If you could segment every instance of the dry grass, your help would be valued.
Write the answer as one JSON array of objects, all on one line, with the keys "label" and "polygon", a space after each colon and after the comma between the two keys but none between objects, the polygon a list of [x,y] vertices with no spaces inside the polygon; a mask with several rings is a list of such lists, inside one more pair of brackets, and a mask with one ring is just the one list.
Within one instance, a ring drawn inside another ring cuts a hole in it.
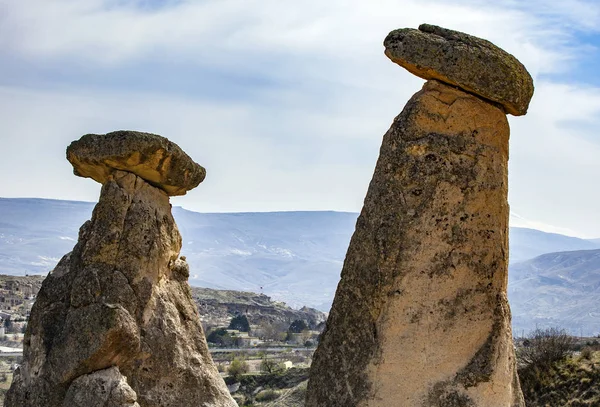
[{"label": "dry grass", "polygon": [[575,356],[554,364],[551,368],[535,370],[520,371],[521,383],[525,397],[527,407],[600,407],[600,352],[593,351],[584,357]]},{"label": "dry grass", "polygon": [[4,371],[0,371],[0,374],[5,372],[6,376],[6,381],[0,381],[0,405],[3,405],[5,396],[6,393],[12,383],[12,379],[13,377],[12,372],[11,372],[7,370],[2,370]]}]

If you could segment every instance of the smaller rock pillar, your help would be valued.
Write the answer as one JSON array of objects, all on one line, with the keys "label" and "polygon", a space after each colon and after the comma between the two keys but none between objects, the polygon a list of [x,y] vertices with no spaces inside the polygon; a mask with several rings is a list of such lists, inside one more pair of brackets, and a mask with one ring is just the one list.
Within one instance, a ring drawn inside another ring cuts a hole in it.
[{"label": "smaller rock pillar", "polygon": [[66,255],[44,281],[32,310],[24,341],[24,358],[5,400],[5,407],[171,407],[194,406],[237,407],[212,360],[188,283],[189,269],[184,259],[179,258],[182,240],[171,212],[169,196],[184,194],[204,180],[205,171],[175,144],[160,136],[140,132],[121,131],[102,135],[87,135],[68,146],[67,155],[76,175],[92,178],[102,184],[101,194],[91,219],[81,227],[78,241],[72,252]]}]

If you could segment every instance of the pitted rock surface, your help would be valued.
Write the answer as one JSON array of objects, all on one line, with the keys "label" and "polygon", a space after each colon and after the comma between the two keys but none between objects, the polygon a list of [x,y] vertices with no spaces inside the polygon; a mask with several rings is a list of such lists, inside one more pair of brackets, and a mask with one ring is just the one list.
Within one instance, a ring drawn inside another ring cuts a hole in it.
[{"label": "pitted rock surface", "polygon": [[165,138],[154,134],[131,131],[118,131],[102,135],[89,134],[71,143],[67,150],[67,158],[73,166],[75,175],[91,178],[102,184],[106,183],[117,169],[133,173],[154,186],[164,190],[169,196],[182,195],[199,185],[204,180],[206,173],[205,169],[190,158],[179,146]]},{"label": "pitted rock surface", "polygon": [[[173,217],[167,193],[130,172],[115,170],[108,174],[92,216],[80,229],[78,241],[72,252],[66,255],[44,281],[32,310],[24,341],[24,359],[6,396],[5,407],[72,407],[76,400],[95,400],[98,404],[107,396],[107,407],[119,406],[162,407],[196,406],[229,407],[236,406],[211,358],[188,283],[189,269],[185,261],[179,257],[182,241]],[[115,387],[115,394],[96,393],[103,383]]]},{"label": "pitted rock surface", "polygon": [[516,372],[508,303],[506,298],[508,247],[507,169],[509,129],[505,113],[498,107],[454,87],[432,80],[413,96],[384,137],[375,171],[345,259],[341,277],[324,333],[313,360],[307,394],[307,407],[389,407],[525,407]]},{"label": "pitted rock surface", "polygon": [[525,115],[534,91],[533,81],[526,69],[516,58],[488,41],[470,35],[428,24],[422,24],[418,30],[407,28],[392,31],[384,41],[385,53],[391,60],[416,75],[425,79],[435,79],[458,87],[501,105],[508,114]]},{"label": "pitted rock surface", "polygon": [[125,377],[121,375],[117,367],[110,368],[79,377],[70,386],[64,401],[63,407],[140,407],[137,401],[137,396],[133,389],[128,385]]}]

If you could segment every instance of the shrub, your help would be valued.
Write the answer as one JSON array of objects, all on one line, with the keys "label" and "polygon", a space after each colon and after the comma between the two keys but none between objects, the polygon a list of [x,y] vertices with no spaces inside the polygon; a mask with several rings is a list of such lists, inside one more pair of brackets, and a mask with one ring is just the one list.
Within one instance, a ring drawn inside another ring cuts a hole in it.
[{"label": "shrub", "polygon": [[273,390],[269,389],[261,391],[256,395],[256,401],[261,402],[266,402],[271,401],[277,399],[280,395],[279,393]]},{"label": "shrub", "polygon": [[556,328],[549,328],[547,329],[538,329],[532,332],[517,353],[517,358],[521,368],[526,368],[530,367],[534,368],[545,369],[549,368],[556,363],[566,359],[571,353],[576,340],[564,330]]},{"label": "shrub", "polygon": [[224,328],[220,328],[211,332],[207,337],[207,342],[222,346],[230,346],[234,344],[234,339]]},{"label": "shrub", "polygon": [[592,359],[593,351],[591,347],[587,346],[581,350],[580,357],[582,359],[590,360]]},{"label": "shrub", "polygon": [[243,374],[248,372],[249,368],[248,364],[245,360],[237,358],[233,359],[229,366],[228,371],[229,375],[233,377],[234,379],[239,380]]},{"label": "shrub", "polygon": [[564,366],[567,359],[572,352],[576,340],[563,330],[556,328],[550,328],[544,330],[538,329],[531,333],[527,339],[523,342],[523,346],[517,350],[518,373],[522,389],[527,405],[534,405],[542,393],[547,400],[559,397],[553,393],[555,387],[551,384],[555,381],[556,372]]}]

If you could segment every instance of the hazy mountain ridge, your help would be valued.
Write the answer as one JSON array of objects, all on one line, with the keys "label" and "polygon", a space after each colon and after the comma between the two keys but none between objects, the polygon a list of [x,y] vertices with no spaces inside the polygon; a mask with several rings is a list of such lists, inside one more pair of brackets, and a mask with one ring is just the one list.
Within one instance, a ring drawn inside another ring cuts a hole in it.
[{"label": "hazy mountain ridge", "polygon": [[63,255],[72,250],[77,239],[79,227],[90,218],[94,203],[38,199],[12,199],[0,198],[0,273],[17,275],[32,274],[45,274],[53,268]]},{"label": "hazy mountain ridge", "polygon": [[327,311],[337,283],[343,260],[356,219],[357,214],[334,212],[292,212],[203,214],[187,211],[181,208],[174,208],[174,214],[184,239],[182,254],[186,255],[191,268],[190,284],[203,287],[262,292],[296,307],[307,305]]},{"label": "hazy mountain ridge", "polygon": [[577,334],[592,335],[600,332],[600,249],[563,252],[545,254],[528,261],[511,265],[510,270],[509,296],[513,313],[513,327],[517,330],[526,330],[532,327],[562,326]]},{"label": "hazy mountain ridge", "polygon": [[[263,293],[295,307],[308,305],[327,312],[335,291],[344,258],[358,215],[354,213],[326,212],[216,213],[210,214],[198,213],[175,207],[173,212],[183,237],[182,255],[186,255],[191,268],[190,285],[210,288]],[[599,279],[597,271],[588,261],[577,260],[584,252],[567,256],[563,262],[557,253],[523,263],[514,261],[531,259],[548,251],[559,252],[569,250],[600,249],[598,242],[522,228],[510,228],[511,267],[509,291],[516,329],[528,329],[536,323],[554,322],[577,330],[582,320],[593,325],[593,318],[584,316],[584,311],[593,308],[592,302],[600,303],[592,286],[582,284],[588,274],[591,280]],[[52,269],[61,256],[70,251],[75,243],[80,225],[90,218],[94,203],[36,199],[14,199],[0,198],[0,273],[21,275],[28,274],[45,274]],[[555,274],[566,275],[563,271],[570,263],[574,277],[578,276],[575,270],[581,270],[581,281],[559,280],[563,285],[557,284]]]},{"label": "hazy mountain ridge", "polygon": [[547,253],[563,251],[571,251],[600,249],[600,239],[593,239],[589,240],[552,233],[543,232],[535,229],[511,227],[510,232],[510,257],[511,263],[521,262],[538,256]]},{"label": "hazy mountain ridge", "polygon": [[[182,255],[186,256],[191,268],[190,284],[196,286],[244,291],[262,292],[296,307],[307,305],[327,310],[332,299],[350,237],[358,214],[337,212],[218,213],[210,214],[198,213],[175,207],[173,212],[183,239]],[[45,274],[52,269],[61,257],[72,249],[76,241],[79,227],[92,216],[93,203],[38,199],[16,199],[0,198],[0,250],[0,273],[19,275],[32,274]]]}]

